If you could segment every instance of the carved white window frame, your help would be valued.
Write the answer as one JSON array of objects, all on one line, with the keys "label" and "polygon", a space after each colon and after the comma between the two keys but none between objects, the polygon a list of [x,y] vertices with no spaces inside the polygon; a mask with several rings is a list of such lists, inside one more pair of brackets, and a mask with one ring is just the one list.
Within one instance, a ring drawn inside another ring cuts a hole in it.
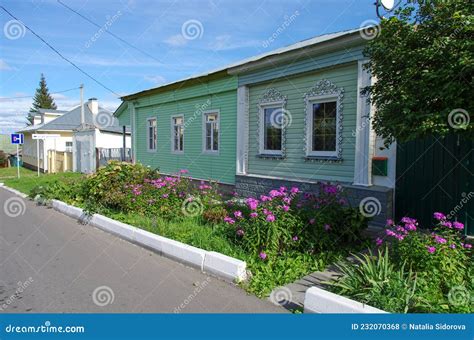
[{"label": "carved white window frame", "polygon": [[258,156],[261,158],[282,158],[285,156],[286,142],[286,127],[283,123],[281,134],[281,150],[266,150],[264,137],[265,135],[264,130],[265,126],[264,117],[265,109],[274,108],[281,109],[283,115],[286,111],[287,97],[283,95],[277,90],[274,88],[270,88],[261,97],[258,102],[257,133],[257,139],[259,154]]},{"label": "carved white window frame", "polygon": [[[304,95],[304,99],[306,111],[305,118],[305,125],[304,150],[306,158],[309,160],[316,159],[314,160],[342,161],[343,127],[343,104],[344,90],[343,88],[339,88],[329,80],[325,79],[319,81]],[[320,103],[331,102],[336,101],[336,146],[335,151],[312,151],[313,131],[313,104]]]}]

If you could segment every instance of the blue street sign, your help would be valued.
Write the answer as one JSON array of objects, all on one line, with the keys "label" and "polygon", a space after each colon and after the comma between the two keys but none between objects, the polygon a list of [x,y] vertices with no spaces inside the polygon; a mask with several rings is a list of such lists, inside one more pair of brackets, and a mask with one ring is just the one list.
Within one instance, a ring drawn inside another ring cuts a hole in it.
[{"label": "blue street sign", "polygon": [[23,144],[24,142],[24,135],[20,133],[21,134],[11,134],[11,144]]}]

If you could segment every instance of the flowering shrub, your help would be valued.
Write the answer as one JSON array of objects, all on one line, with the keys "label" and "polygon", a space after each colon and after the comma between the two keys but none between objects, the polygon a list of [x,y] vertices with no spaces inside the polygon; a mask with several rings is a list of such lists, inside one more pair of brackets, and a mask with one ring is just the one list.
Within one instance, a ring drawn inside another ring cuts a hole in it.
[{"label": "flowering shrub", "polygon": [[355,265],[350,262],[341,266],[342,278],[332,286],[336,292],[355,298],[360,301],[391,312],[435,312],[468,313],[473,311],[471,299],[474,289],[474,277],[472,255],[472,246],[465,241],[461,232],[465,228],[462,223],[448,220],[444,214],[438,212],[434,213],[435,225],[429,230],[420,230],[418,223],[414,218],[404,217],[398,224],[387,220],[386,238],[377,238],[376,243],[379,248],[378,258],[371,255],[357,258],[359,263]]},{"label": "flowering shrub", "polygon": [[418,222],[411,217],[404,217],[397,225],[392,221],[388,221],[388,227],[385,231],[392,250],[392,258],[399,263],[407,263],[417,272],[429,273],[430,280],[437,280],[443,291],[449,290],[452,286],[462,285],[465,279],[467,263],[472,254],[471,249],[471,245],[464,242],[461,232],[464,228],[463,223],[449,221],[444,214],[437,212],[433,214],[436,222],[431,232],[418,231]]},{"label": "flowering shrub", "polygon": [[342,195],[341,189],[333,185],[321,184],[319,195],[303,193],[296,187],[290,188],[282,187],[272,190],[266,195],[262,195],[258,198],[246,198],[242,205],[233,201],[229,204],[229,215],[225,217],[223,221],[235,229],[235,240],[247,250],[255,254],[263,261],[267,261],[269,256],[273,256],[290,251],[296,251],[313,254],[319,251],[332,249],[336,246],[359,239],[361,230],[367,226],[367,219],[361,215],[357,209],[350,208]]}]

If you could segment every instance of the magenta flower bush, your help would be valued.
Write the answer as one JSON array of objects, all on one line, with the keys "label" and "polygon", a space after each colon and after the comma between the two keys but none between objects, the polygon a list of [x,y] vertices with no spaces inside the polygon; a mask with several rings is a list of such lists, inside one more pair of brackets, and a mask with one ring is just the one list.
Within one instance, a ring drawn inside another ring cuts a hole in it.
[{"label": "magenta flower bush", "polygon": [[[438,211],[433,214],[434,224],[431,229],[420,229],[417,220],[405,216],[398,224],[388,220],[385,240],[377,239],[375,244],[380,247],[384,242],[390,248],[391,261],[400,265],[406,264],[415,271],[420,279],[420,284],[437,285],[446,296],[452,287],[461,286],[466,286],[469,280],[468,276],[472,274],[469,267],[472,267],[472,246],[465,241],[462,232],[465,226],[460,222],[448,220],[446,216]],[[423,276],[426,276],[426,280],[422,280]]]},{"label": "magenta flower bush", "polygon": [[231,202],[228,206],[228,213],[223,220],[229,227],[235,228],[236,242],[248,251],[257,254],[265,253],[269,258],[293,251],[312,254],[325,250],[331,250],[347,243],[357,241],[360,237],[360,233],[367,225],[367,219],[360,214],[358,210],[350,207],[340,187],[322,183],[318,194],[302,193],[298,187],[287,188],[283,186],[257,198],[245,198],[242,205]]}]

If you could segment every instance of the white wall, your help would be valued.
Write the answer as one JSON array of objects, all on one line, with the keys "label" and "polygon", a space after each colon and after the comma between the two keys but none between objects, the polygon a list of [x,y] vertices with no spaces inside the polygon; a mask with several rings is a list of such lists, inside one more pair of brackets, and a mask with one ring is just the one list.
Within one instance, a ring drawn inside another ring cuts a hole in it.
[{"label": "white wall", "polygon": [[[96,129],[96,147],[99,148],[122,148],[123,146],[123,136],[122,134],[103,132],[99,130]],[[129,148],[131,147],[131,139],[129,135],[127,135],[126,140],[126,147]]]}]

